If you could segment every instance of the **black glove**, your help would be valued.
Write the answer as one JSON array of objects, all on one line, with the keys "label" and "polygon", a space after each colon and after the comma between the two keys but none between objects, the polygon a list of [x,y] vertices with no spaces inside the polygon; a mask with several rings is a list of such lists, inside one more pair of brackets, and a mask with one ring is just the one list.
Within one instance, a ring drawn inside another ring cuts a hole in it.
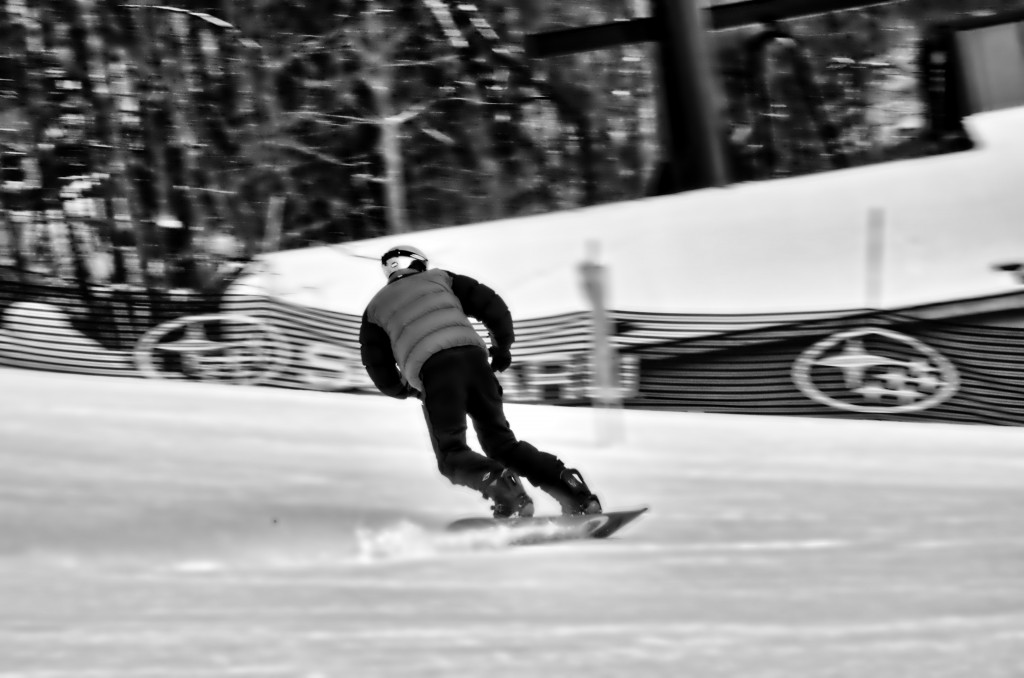
[{"label": "black glove", "polygon": [[421,399],[421,392],[407,384],[403,384],[401,389],[395,393],[390,395],[395,398],[402,400],[412,397],[414,398]]},{"label": "black glove", "polygon": [[491,346],[488,350],[491,357],[490,365],[493,372],[502,372],[510,367],[511,361],[511,354],[510,349],[503,347],[495,346]]}]

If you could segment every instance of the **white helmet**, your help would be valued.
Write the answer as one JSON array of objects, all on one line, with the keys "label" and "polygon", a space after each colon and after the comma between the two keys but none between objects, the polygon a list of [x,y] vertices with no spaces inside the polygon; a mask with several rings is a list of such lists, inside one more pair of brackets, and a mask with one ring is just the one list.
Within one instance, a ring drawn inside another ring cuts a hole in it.
[{"label": "white helmet", "polygon": [[382,268],[385,277],[389,278],[394,272],[405,269],[412,269],[421,272],[427,270],[428,260],[425,254],[416,247],[400,245],[391,248],[384,253],[381,258]]}]

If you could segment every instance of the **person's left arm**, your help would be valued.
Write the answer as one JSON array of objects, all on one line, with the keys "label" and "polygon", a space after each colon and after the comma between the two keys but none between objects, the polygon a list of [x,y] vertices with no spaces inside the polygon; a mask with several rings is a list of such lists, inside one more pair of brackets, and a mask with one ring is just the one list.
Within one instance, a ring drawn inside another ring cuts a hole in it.
[{"label": "person's left arm", "polygon": [[509,366],[511,359],[511,347],[515,339],[513,320],[508,306],[498,293],[486,285],[468,276],[450,273],[452,280],[452,289],[461,304],[466,315],[476,318],[482,322],[490,333],[493,344],[490,349],[492,365],[496,371],[502,371]]}]

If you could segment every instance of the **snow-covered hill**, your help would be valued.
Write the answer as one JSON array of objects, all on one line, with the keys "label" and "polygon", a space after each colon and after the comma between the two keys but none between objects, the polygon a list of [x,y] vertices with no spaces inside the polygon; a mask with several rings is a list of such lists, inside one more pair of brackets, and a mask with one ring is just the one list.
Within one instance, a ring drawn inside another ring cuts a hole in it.
[{"label": "snow-covered hill", "polygon": [[[812,175],[600,206],[269,255],[233,291],[269,294],[313,307],[359,314],[382,281],[377,260],[389,245],[404,241],[426,250],[434,264],[485,280],[507,297],[516,318],[535,318],[588,308],[577,270],[594,242],[610,271],[609,307],[620,310],[683,313],[729,313],[811,311],[876,306],[887,308],[997,294],[1014,289],[1011,277],[992,271],[993,264],[1024,257],[1024,194],[1019,185],[1024,172],[1024,107],[975,115],[966,122],[977,147],[967,152],[908,160]],[[882,284],[876,295],[869,278],[875,265]]]},{"label": "snow-covered hill", "polygon": [[[609,507],[649,504],[653,511],[613,540],[513,549],[447,538],[437,530],[450,519],[486,511],[483,499],[439,477],[416,404],[384,398],[194,383],[78,376],[0,369],[0,676],[7,678],[337,678],[527,676],[762,678],[798,677],[1017,678],[1024,667],[1024,580],[1020,577],[1024,432],[1019,429],[629,411],[602,415],[586,409],[509,405],[509,416],[520,435],[578,465]],[[542,510],[554,503],[537,495]]]}]

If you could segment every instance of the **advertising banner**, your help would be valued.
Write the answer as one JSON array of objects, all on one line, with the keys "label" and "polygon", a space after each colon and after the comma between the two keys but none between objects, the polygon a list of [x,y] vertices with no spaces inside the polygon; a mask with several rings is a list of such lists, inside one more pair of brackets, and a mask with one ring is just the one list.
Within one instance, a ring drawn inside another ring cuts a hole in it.
[{"label": "advertising banner", "polygon": [[[516,322],[513,367],[499,376],[508,402],[581,405],[617,400],[629,407],[748,414],[850,417],[1024,425],[1024,313],[1004,314],[998,324],[931,319],[885,312],[836,312],[811,314],[724,316],[610,312],[600,320],[608,328],[606,351],[595,351],[594,313],[582,312]],[[362,365],[358,340],[360,316],[309,308],[267,297],[234,296],[217,299],[102,298],[103,304],[91,310],[67,290],[47,290],[0,298],[0,366],[65,372],[377,394]],[[599,379],[594,359],[600,355],[612,377]]]},{"label": "advertising banner", "polygon": [[948,321],[923,321],[889,314],[792,328],[753,335],[722,337],[701,345],[691,341],[637,349],[642,361],[638,394],[629,404],[636,407],[731,413],[812,416],[840,416],[913,421],[937,421],[1024,425],[1024,329],[961,324]]}]

